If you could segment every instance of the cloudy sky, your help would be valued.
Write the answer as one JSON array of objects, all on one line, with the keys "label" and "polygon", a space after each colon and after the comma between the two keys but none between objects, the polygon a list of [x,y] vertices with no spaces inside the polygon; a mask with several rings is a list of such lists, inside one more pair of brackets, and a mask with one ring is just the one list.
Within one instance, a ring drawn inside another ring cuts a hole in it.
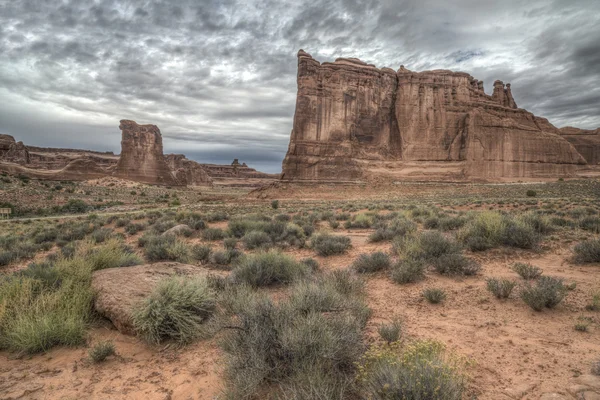
[{"label": "cloudy sky", "polygon": [[286,151],[293,118],[296,89],[296,53],[301,47],[320,61],[331,61],[338,57],[356,57],[380,67],[398,68],[401,64],[414,71],[443,68],[465,71],[484,81],[488,95],[496,78],[510,83],[518,105],[548,119],[557,126],[572,125],[590,129],[600,126],[600,0],[312,0],[308,2],[278,0],[149,0],[145,1],[85,0],[0,0],[0,133],[11,134],[27,144],[120,151],[119,119],[132,119],[142,123],[156,123],[161,129],[166,152],[181,152],[201,162],[230,162],[234,157],[264,171],[279,172]]}]

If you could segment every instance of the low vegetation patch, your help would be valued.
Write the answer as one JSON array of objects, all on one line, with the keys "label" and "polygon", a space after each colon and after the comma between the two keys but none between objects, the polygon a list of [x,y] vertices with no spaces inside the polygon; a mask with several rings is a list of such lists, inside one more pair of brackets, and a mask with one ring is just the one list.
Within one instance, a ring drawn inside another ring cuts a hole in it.
[{"label": "low vegetation patch", "polygon": [[547,276],[542,276],[537,280],[535,285],[526,285],[521,292],[521,297],[526,304],[536,311],[541,311],[545,308],[554,308],[563,300],[567,293],[567,288],[561,279]]},{"label": "low vegetation patch", "polygon": [[434,288],[428,288],[423,291],[423,297],[429,302],[433,304],[437,304],[443,302],[446,298],[446,293],[442,289]]},{"label": "low vegetation patch", "polygon": [[105,361],[108,357],[116,354],[114,343],[108,340],[107,341],[97,342],[88,352],[88,356],[90,360],[94,363],[99,363]]},{"label": "low vegetation patch", "polygon": [[391,261],[389,256],[383,252],[377,252],[370,254],[361,254],[352,264],[352,269],[359,273],[371,273],[383,270],[389,269],[391,265]]},{"label": "low vegetation patch", "polygon": [[191,252],[189,246],[183,241],[172,235],[162,235],[158,236],[150,235],[143,240],[143,246],[146,259],[150,262],[165,261],[175,261],[183,263],[189,262],[191,259]]},{"label": "low vegetation patch", "polygon": [[349,237],[344,236],[330,235],[326,233],[321,233],[313,236],[311,242],[311,247],[315,250],[318,255],[323,256],[329,256],[333,255],[342,254],[346,252],[351,246],[351,241]]},{"label": "low vegetation patch", "polygon": [[491,278],[486,281],[488,291],[490,291],[496,298],[501,299],[505,299],[509,297],[513,290],[516,285],[516,283],[510,280],[504,279]]},{"label": "low vegetation patch", "polygon": [[311,272],[310,266],[297,261],[293,257],[284,254],[278,251],[270,251],[256,254],[247,255],[242,257],[232,272],[232,280],[238,283],[244,283],[254,287],[266,286],[276,284],[288,284],[300,278],[308,276]]},{"label": "low vegetation patch", "polygon": [[600,239],[589,239],[581,242],[575,245],[573,249],[574,257],[574,261],[578,263],[589,263],[600,262]]},{"label": "low vegetation patch", "polygon": [[133,324],[136,331],[146,341],[153,344],[158,344],[166,340],[172,340],[181,344],[188,343],[197,338],[202,331],[202,324],[213,314],[216,304],[216,298],[205,277],[183,277],[175,276],[161,281],[147,298],[133,312]]},{"label": "low vegetation patch", "polygon": [[517,262],[512,265],[511,269],[518,274],[525,280],[531,280],[536,279],[542,275],[543,271],[539,268],[528,263]]}]

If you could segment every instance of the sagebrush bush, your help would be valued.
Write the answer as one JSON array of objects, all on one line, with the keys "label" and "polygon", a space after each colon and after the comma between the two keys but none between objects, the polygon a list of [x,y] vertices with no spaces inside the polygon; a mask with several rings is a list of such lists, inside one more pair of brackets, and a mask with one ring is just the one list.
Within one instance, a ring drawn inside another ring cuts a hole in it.
[{"label": "sagebrush bush", "polygon": [[211,254],[209,259],[213,266],[222,269],[230,269],[230,264],[243,255],[240,250],[233,248],[235,249],[229,249],[222,251],[216,251]]},{"label": "sagebrush bush", "polygon": [[589,263],[600,262],[600,239],[590,239],[577,243],[573,248],[574,257],[574,261],[578,263]]},{"label": "sagebrush bush", "polygon": [[395,320],[390,323],[382,323],[378,328],[378,332],[381,338],[387,342],[387,343],[391,343],[396,342],[400,339],[402,331],[402,324],[399,320]]},{"label": "sagebrush bush", "polygon": [[539,268],[529,263],[515,262],[511,267],[511,269],[521,276],[524,279],[529,280],[536,279],[542,275],[543,271]]},{"label": "sagebrush bush", "polygon": [[95,344],[88,352],[88,356],[91,361],[95,363],[99,363],[104,361],[110,356],[116,354],[114,343],[108,340],[106,341],[102,341]]},{"label": "sagebrush bush", "polygon": [[370,273],[379,271],[389,269],[391,265],[391,261],[389,255],[383,252],[379,251],[371,254],[362,254],[353,262],[351,267],[355,271],[359,273]]},{"label": "sagebrush bush", "polygon": [[202,238],[205,240],[212,241],[221,240],[225,238],[226,234],[222,229],[218,228],[207,228],[202,231]]},{"label": "sagebrush bush", "polygon": [[207,245],[197,244],[191,247],[191,255],[193,259],[201,262],[205,262],[209,260],[210,255],[212,251],[212,248]]},{"label": "sagebrush bush", "polygon": [[132,316],[134,329],[146,341],[153,344],[158,344],[166,340],[172,340],[181,344],[188,343],[198,337],[202,330],[202,325],[214,312],[216,305],[216,297],[205,277],[188,277],[174,276],[159,282],[148,297],[134,309]]},{"label": "sagebrush bush", "polygon": [[316,251],[318,255],[323,256],[327,256],[341,254],[345,253],[351,246],[351,241],[349,237],[343,236],[330,235],[325,233],[321,233],[313,236],[311,240],[311,247]]},{"label": "sagebrush bush", "polygon": [[422,293],[424,298],[428,301],[433,304],[437,304],[443,302],[446,298],[446,293],[442,289],[434,288],[427,288],[429,289],[425,289]]},{"label": "sagebrush bush", "polygon": [[431,261],[431,263],[435,271],[443,275],[458,276],[469,276],[476,275],[481,268],[481,265],[474,260],[466,257],[461,253],[451,253],[449,254],[445,254],[438,257]]},{"label": "sagebrush bush", "polygon": [[400,260],[393,265],[391,273],[391,279],[395,282],[400,284],[413,283],[425,279],[425,270],[426,266],[423,260],[416,259],[404,259]]},{"label": "sagebrush bush", "polygon": [[185,263],[191,259],[191,253],[188,245],[173,235],[155,236],[152,235],[145,238],[144,251],[146,259],[151,262],[162,261],[175,261]]},{"label": "sagebrush bush", "polygon": [[237,285],[231,288],[231,293],[226,296],[228,303],[225,308],[230,312],[234,329],[229,329],[222,342],[222,347],[225,353],[227,397],[233,399],[266,398],[270,397],[301,400],[310,399],[340,399],[355,396],[353,381],[357,362],[364,349],[362,338],[367,308],[361,294],[356,292],[346,293],[339,291],[337,279],[326,275],[313,282],[302,281],[292,287],[289,299],[275,303],[265,296],[255,292],[250,292]]},{"label": "sagebrush bush", "polygon": [[242,257],[232,272],[232,280],[238,283],[245,283],[253,287],[266,286],[276,284],[288,284],[297,279],[308,276],[311,272],[310,267],[297,261],[292,257],[277,251],[271,251],[248,255]]},{"label": "sagebrush bush", "polygon": [[408,234],[412,233],[416,231],[416,224],[413,222],[405,218],[399,218],[394,220],[389,223],[385,223],[381,226],[376,229],[369,237],[369,241],[373,242],[377,242],[391,240],[397,237],[404,236]]},{"label": "sagebrush bush", "polygon": [[447,354],[445,348],[441,343],[432,341],[418,341],[402,347],[397,344],[371,347],[362,358],[360,364],[358,378],[363,394],[362,398],[377,400],[399,400],[403,399],[436,400],[462,400],[466,385],[466,377],[462,370],[467,365],[463,360],[455,356]]},{"label": "sagebrush bush", "polygon": [[561,279],[547,276],[542,276],[537,280],[535,285],[526,285],[521,292],[521,297],[527,305],[536,311],[540,311],[546,308],[553,308],[563,300],[567,293],[567,288]]},{"label": "sagebrush bush", "polygon": [[516,285],[516,283],[512,281],[505,279],[489,278],[486,282],[487,289],[498,299],[505,299],[509,297],[513,290]]},{"label": "sagebrush bush", "polygon": [[102,243],[109,239],[111,236],[113,232],[111,229],[107,228],[102,228],[94,230],[91,234],[91,238],[97,243]]},{"label": "sagebrush bush", "polygon": [[366,228],[370,228],[373,223],[373,221],[372,217],[366,214],[356,214],[351,220],[347,220],[343,226],[347,229],[360,228],[364,229]]},{"label": "sagebrush bush", "polygon": [[243,236],[242,241],[246,249],[254,249],[262,247],[267,247],[271,245],[271,240],[270,236],[266,233],[262,231],[250,231]]}]

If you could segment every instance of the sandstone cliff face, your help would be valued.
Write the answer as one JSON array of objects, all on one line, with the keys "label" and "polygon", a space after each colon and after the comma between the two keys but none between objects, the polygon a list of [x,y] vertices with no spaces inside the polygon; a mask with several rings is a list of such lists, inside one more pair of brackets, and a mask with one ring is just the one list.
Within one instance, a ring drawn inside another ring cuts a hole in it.
[{"label": "sandstone cliff face", "polygon": [[119,128],[122,130],[121,154],[120,158],[114,170],[113,175],[117,177],[143,183],[152,184],[176,186],[180,185],[173,175],[168,167],[163,154],[162,136],[159,129],[156,125],[138,125],[136,122],[128,120],[121,120]]},{"label": "sandstone cliff face", "polygon": [[588,164],[593,165],[600,165],[600,128],[593,130],[584,130],[572,127],[560,128],[560,134],[575,147],[578,152],[585,158]]},{"label": "sandstone cliff face", "polygon": [[283,166],[282,178],[293,180],[360,180],[385,175],[395,178],[438,179],[483,179],[562,176],[574,173],[576,166],[586,162],[573,146],[561,137],[558,130],[547,121],[517,107],[509,85],[496,80],[492,97],[485,94],[482,83],[465,73],[439,70],[416,73],[402,67],[396,72],[388,68],[378,69],[356,59],[338,59],[333,63],[320,63],[302,50],[298,53],[298,93],[291,140]]},{"label": "sandstone cliff face", "polygon": [[0,137],[0,159],[3,159],[5,161],[11,162],[19,164],[29,164],[31,160],[28,150],[22,141],[16,142],[13,136],[1,134]]},{"label": "sandstone cliff face", "polygon": [[169,154],[164,156],[167,164],[177,180],[181,185],[194,186],[212,186],[212,179],[204,168],[198,163],[188,159],[182,154]]}]

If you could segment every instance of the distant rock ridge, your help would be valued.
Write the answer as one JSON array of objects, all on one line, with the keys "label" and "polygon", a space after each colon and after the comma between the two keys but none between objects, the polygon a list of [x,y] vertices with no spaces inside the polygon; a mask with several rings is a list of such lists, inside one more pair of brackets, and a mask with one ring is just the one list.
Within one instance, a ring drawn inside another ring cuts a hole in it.
[{"label": "distant rock ridge", "polygon": [[298,91],[292,132],[287,154],[283,162],[282,180],[349,181],[366,180],[387,177],[391,179],[486,180],[529,178],[550,178],[573,175],[586,161],[569,142],[560,135],[560,131],[546,120],[517,107],[511,91],[511,85],[495,80],[492,96],[484,93],[483,82],[466,73],[441,70],[414,72],[402,66],[396,71],[389,68],[379,68],[354,58],[338,58],[334,63],[317,61],[301,49],[298,53]]},{"label": "distant rock ridge", "polygon": [[600,127],[594,130],[587,130],[571,127],[566,127],[560,128],[560,134],[575,147],[575,148],[586,160],[589,165],[600,165]]}]

